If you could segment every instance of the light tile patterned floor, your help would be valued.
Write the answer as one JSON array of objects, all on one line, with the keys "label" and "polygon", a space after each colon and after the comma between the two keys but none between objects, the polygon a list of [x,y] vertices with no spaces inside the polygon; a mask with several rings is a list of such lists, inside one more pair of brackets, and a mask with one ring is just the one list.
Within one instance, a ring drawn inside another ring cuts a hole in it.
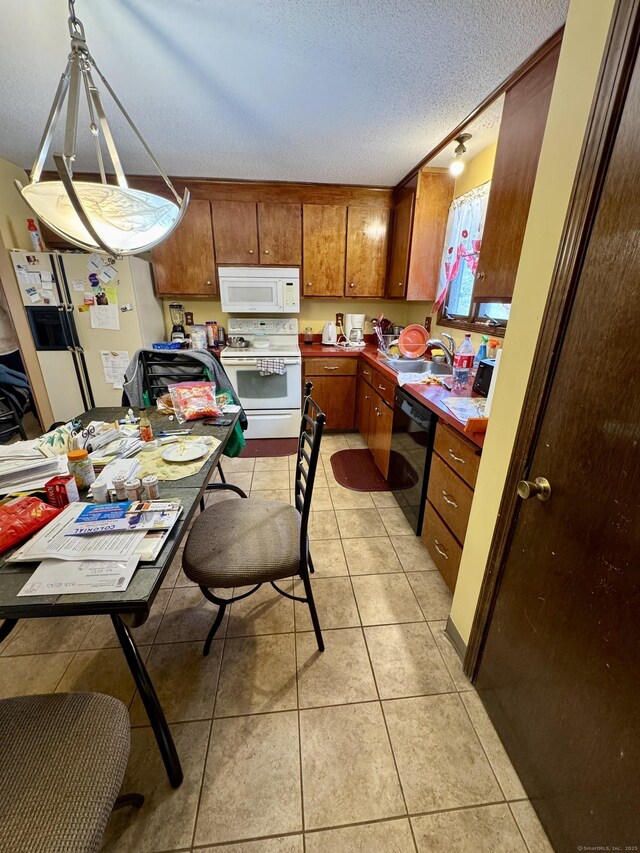
[{"label": "light tile patterned floor", "polygon": [[[507,756],[444,631],[452,597],[423,546],[413,534],[390,493],[363,494],[344,489],[335,482],[329,459],[335,450],[362,446],[359,436],[326,435],[309,531],[316,570],[313,586],[326,644],[326,653],[319,655],[306,606],[284,599],[268,588],[232,606],[207,659],[200,652],[216,610],[182,574],[179,554],[158,595],[150,618],[135,634],[172,728],[185,773],[185,783],[176,792],[168,785],[148,722],[107,618],[24,621],[0,648],[0,696],[79,689],[108,691],[130,705],[132,748],[124,790],[140,790],[147,798],[140,813],[124,809],[111,816],[103,850],[142,853],[178,851],[268,853],[549,853],[550,847]],[[258,497],[291,501],[292,459],[225,460],[226,477]],[[228,496],[218,493],[207,498],[210,505]]]}]

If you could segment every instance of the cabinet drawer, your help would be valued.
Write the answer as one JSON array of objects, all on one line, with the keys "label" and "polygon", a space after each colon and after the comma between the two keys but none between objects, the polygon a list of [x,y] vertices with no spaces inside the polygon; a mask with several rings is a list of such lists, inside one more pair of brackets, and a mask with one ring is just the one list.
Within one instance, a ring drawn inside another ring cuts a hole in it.
[{"label": "cabinet drawer", "polygon": [[471,505],[473,498],[473,490],[442,460],[438,454],[434,453],[432,457],[427,498],[438,512],[460,543],[464,543]]},{"label": "cabinet drawer", "polygon": [[334,376],[338,375],[343,376],[355,376],[357,373],[357,368],[358,362],[356,358],[329,357],[305,358],[305,376]]},{"label": "cabinet drawer", "polygon": [[466,440],[454,430],[441,422],[439,422],[435,434],[434,449],[449,466],[473,488],[475,484],[480,460],[480,449]]},{"label": "cabinet drawer", "polygon": [[372,385],[374,389],[385,401],[389,405],[393,408],[395,396],[395,384],[390,380],[385,378],[379,372],[374,370]]},{"label": "cabinet drawer", "polygon": [[359,376],[371,385],[373,384],[374,370],[368,363],[363,360],[361,362],[359,359]]},{"label": "cabinet drawer", "polygon": [[425,512],[425,518],[421,538],[443,578],[452,592],[455,588],[462,552],[461,547],[431,504],[427,502]]}]

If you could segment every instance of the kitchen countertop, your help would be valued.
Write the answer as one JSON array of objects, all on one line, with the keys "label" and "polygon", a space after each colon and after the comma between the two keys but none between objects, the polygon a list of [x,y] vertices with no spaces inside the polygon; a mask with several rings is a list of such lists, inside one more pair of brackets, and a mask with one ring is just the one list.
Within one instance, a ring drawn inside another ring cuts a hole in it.
[{"label": "kitchen countertop", "polygon": [[[438,415],[439,418],[479,447],[483,446],[485,434],[470,434],[464,432],[464,424],[457,420],[443,402],[441,398],[449,396],[474,397],[480,396],[468,389],[464,391],[450,391],[438,385],[407,384],[402,387],[409,395]],[[377,351],[377,346],[373,344],[368,344],[362,349],[356,350],[318,344],[305,344],[301,342],[300,347],[302,358],[325,357],[337,357],[358,358],[362,359],[372,366],[382,375],[397,385],[397,373],[389,367]]]}]

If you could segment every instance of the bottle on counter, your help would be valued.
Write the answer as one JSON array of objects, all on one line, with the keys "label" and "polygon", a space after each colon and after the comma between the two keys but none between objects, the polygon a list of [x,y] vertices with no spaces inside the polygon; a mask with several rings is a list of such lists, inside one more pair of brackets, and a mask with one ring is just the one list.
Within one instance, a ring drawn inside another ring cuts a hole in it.
[{"label": "bottle on counter", "polygon": [[488,341],[488,353],[487,357],[492,359],[496,357],[499,346],[499,340],[493,338]]},{"label": "bottle on counter", "polygon": [[483,335],[481,339],[481,344],[477,353],[474,359],[474,366],[476,369],[480,362],[480,361],[487,358],[487,349],[488,337]]},{"label": "bottle on counter", "polygon": [[206,326],[206,330],[207,346],[213,348],[218,345],[218,326],[217,321],[207,321]]},{"label": "bottle on counter", "polygon": [[140,409],[140,416],[139,428],[140,432],[140,439],[145,442],[153,441],[153,433],[150,421],[145,409]]},{"label": "bottle on counter", "polygon": [[74,477],[79,490],[85,489],[95,481],[96,477],[93,464],[86,449],[79,449],[68,452],[67,456],[69,471]]},{"label": "bottle on counter", "polygon": [[38,228],[35,223],[35,219],[29,218],[27,221],[33,248],[34,252],[41,252],[45,251],[44,245]]},{"label": "bottle on counter", "polygon": [[464,339],[455,352],[453,363],[453,368],[454,388],[458,390],[466,390],[472,367],[473,369],[475,351],[471,339],[471,335],[467,332]]}]

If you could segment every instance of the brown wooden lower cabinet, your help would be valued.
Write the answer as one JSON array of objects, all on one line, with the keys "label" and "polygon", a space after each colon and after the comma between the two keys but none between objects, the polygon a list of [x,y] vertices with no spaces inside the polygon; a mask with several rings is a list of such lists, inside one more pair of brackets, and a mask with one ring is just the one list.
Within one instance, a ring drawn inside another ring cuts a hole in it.
[{"label": "brown wooden lower cabinet", "polygon": [[473,493],[480,455],[479,448],[440,421],[436,429],[427,496],[427,504],[423,529],[421,537],[440,573],[451,590],[455,589],[460,561],[473,498]]},{"label": "brown wooden lower cabinet", "polygon": [[[389,389],[394,393],[394,388],[388,380],[383,380],[378,372],[361,363],[358,381],[356,416],[356,427],[370,449],[377,467],[386,479],[389,468],[393,419],[393,407],[387,404],[381,393],[389,396]],[[383,392],[377,389],[377,384],[384,384]]]},{"label": "brown wooden lower cabinet", "polygon": [[358,359],[335,357],[333,358],[310,358],[304,360],[304,382],[309,381],[313,383],[312,396],[326,415],[326,428],[332,430],[348,430],[354,428],[354,423],[356,392],[356,378]]},{"label": "brown wooden lower cabinet", "polygon": [[358,380],[357,393],[355,425],[365,442],[368,442],[369,434],[369,426],[371,407],[371,401],[373,393],[370,385],[361,376]]}]

